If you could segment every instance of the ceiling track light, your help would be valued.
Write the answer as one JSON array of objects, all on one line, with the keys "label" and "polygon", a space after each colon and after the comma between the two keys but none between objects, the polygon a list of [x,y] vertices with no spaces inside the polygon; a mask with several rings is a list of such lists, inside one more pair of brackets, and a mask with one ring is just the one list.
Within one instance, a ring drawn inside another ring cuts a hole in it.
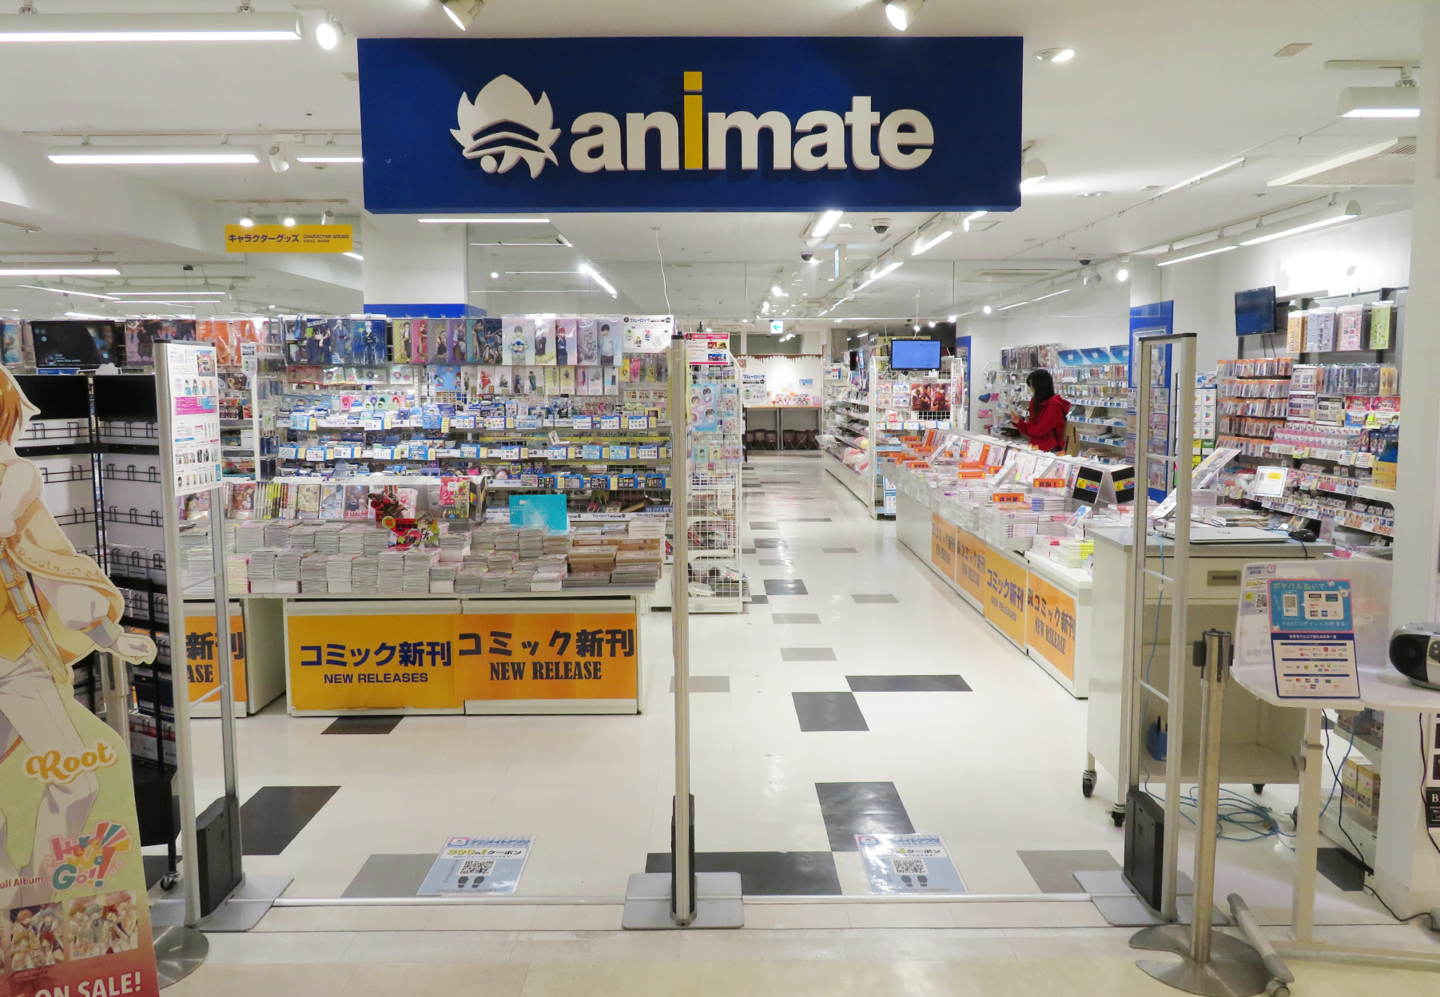
[{"label": "ceiling track light", "polygon": [[319,23],[315,30],[314,37],[317,44],[323,49],[329,51],[335,49],[344,35],[343,26],[333,19],[327,16],[325,20]]},{"label": "ceiling track light", "polygon": [[[1379,155],[1402,143],[1402,138],[1390,138],[1349,151],[1269,181],[1266,185],[1272,187],[1289,185],[1349,164]],[[1408,143],[1414,141],[1414,138],[1403,140]]]},{"label": "ceiling track light", "polygon": [[1221,238],[1199,243],[1192,246],[1162,254],[1156,258],[1156,265],[1162,267],[1239,249],[1239,242],[1231,238]]},{"label": "ceiling track light", "polygon": [[896,30],[906,31],[913,22],[923,4],[924,0],[886,0],[885,7],[885,13],[888,21]]},{"label": "ceiling track light", "polygon": [[1222,173],[1244,165],[1246,161],[1243,157],[1234,159],[1217,167],[1213,168],[1193,177],[1164,189],[1154,196],[1159,197],[1214,177]]},{"label": "ceiling track light", "polygon": [[1057,47],[1039,50],[1034,54],[1037,60],[1054,63],[1064,63],[1073,59],[1076,53],[1074,49],[1066,47]]},{"label": "ceiling track light", "polygon": [[1048,177],[1048,169],[1042,159],[1032,158],[1025,161],[1022,168],[1022,175],[1019,187],[1021,191],[1030,190]]},{"label": "ceiling track light", "polygon": [[289,161],[281,145],[275,144],[270,147],[267,153],[268,160],[273,172],[278,173],[286,172],[290,167]]},{"label": "ceiling track light", "polygon": [[1236,237],[1240,246],[1251,246],[1349,221],[1360,216],[1362,212],[1358,201],[1351,200],[1342,204],[1333,204],[1317,211],[1310,212],[1267,225],[1261,225]]},{"label": "ceiling track light", "polygon": [[442,8],[451,21],[462,31],[466,31],[472,22],[478,17],[483,5],[483,0],[443,0]]},{"label": "ceiling track light", "polygon": [[299,41],[302,36],[301,20],[296,14],[243,12],[236,13],[162,14],[43,14],[30,12],[12,15],[0,15],[0,43],[227,41]]},{"label": "ceiling track light", "polygon": [[962,222],[963,230],[967,232],[970,231],[971,222],[980,218],[987,214],[987,210],[977,210],[966,215]]},{"label": "ceiling track light", "polygon": [[926,241],[922,234],[917,234],[910,255],[919,256],[949,238],[953,233],[953,229],[947,228]]},{"label": "ceiling track light", "polygon": [[1367,87],[1347,88],[1341,92],[1337,115],[1346,118],[1417,118],[1420,114],[1420,97],[1418,88],[1406,77],[1392,87]]}]

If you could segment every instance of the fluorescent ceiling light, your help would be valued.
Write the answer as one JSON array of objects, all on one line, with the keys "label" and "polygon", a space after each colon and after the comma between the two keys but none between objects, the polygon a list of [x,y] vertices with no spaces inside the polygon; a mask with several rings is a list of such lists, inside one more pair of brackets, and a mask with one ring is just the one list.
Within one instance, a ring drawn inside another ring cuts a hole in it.
[{"label": "fluorescent ceiling light", "polygon": [[1220,173],[1244,164],[1245,158],[1238,158],[1162,190],[1156,196],[1161,196],[1196,183],[1214,176]]},{"label": "fluorescent ceiling light", "polygon": [[61,165],[243,165],[258,164],[260,160],[256,150],[242,147],[216,145],[200,147],[162,146],[79,146],[55,149],[47,154],[48,160]]},{"label": "fluorescent ceiling light", "polygon": [[171,297],[192,297],[215,296],[224,296],[229,292],[221,291],[194,291],[157,289],[148,291],[116,291],[110,293],[115,297],[154,297],[158,296]]},{"label": "fluorescent ceiling light", "polygon": [[837,210],[830,210],[823,213],[812,229],[811,234],[813,238],[820,239],[828,235],[843,215],[843,211]]},{"label": "fluorescent ceiling light", "polygon": [[478,17],[484,0],[443,0],[442,9],[454,24],[463,31]]},{"label": "fluorescent ceiling light", "polygon": [[1074,288],[1066,288],[1059,291],[1057,291],[1031,299],[1028,303],[1034,303],[1058,296],[1062,294],[1067,293]]},{"label": "fluorescent ceiling light", "polygon": [[490,217],[488,218],[419,218],[419,222],[425,224],[550,224],[550,218],[504,218]]},{"label": "fluorescent ceiling light", "polygon": [[39,277],[54,276],[120,276],[120,271],[112,267],[86,267],[74,266],[40,267],[35,266],[13,267],[0,266],[0,277],[31,276]]},{"label": "fluorescent ceiling light", "polygon": [[300,19],[294,14],[248,13],[155,14],[31,14],[0,15],[0,42],[144,42],[167,41],[299,41],[302,36]]},{"label": "fluorescent ceiling light", "polygon": [[333,146],[327,146],[307,148],[302,146],[298,150],[293,146],[291,151],[295,160],[300,163],[321,164],[356,164],[363,163],[363,156],[360,148]]},{"label": "fluorescent ceiling light", "polygon": [[1023,301],[1017,302],[1005,306],[1001,306],[996,310],[1003,311],[1022,306],[1031,302],[1028,299]]},{"label": "fluorescent ceiling light", "polygon": [[1074,49],[1065,47],[1049,48],[1038,51],[1034,54],[1037,60],[1055,63],[1062,63],[1070,61],[1076,54]]},{"label": "fluorescent ceiling light", "polygon": [[938,234],[934,238],[927,241],[921,237],[917,237],[911,252],[911,256],[918,256],[944,241],[953,234],[953,230],[947,229]]},{"label": "fluorescent ceiling light", "polygon": [[870,280],[877,280],[885,276],[894,271],[903,265],[903,261],[892,261],[886,265],[872,276]]},{"label": "fluorescent ceiling light", "polygon": [[913,22],[919,10],[923,4],[923,0],[887,0],[885,7],[886,16],[890,24],[899,31],[905,31]]},{"label": "fluorescent ceiling light", "polygon": [[1166,266],[1233,250],[1239,247],[1239,243],[1233,239],[1217,239],[1197,244],[1186,248],[1169,252],[1156,257],[1156,266]]},{"label": "fluorescent ceiling light", "polygon": [[71,318],[86,320],[96,320],[107,321],[111,320],[114,316],[97,315],[97,314],[68,311],[64,315]]},{"label": "fluorescent ceiling light", "polygon": [[769,292],[772,296],[784,298],[789,296],[788,293],[783,290],[778,283],[772,285]]},{"label": "fluorescent ceiling light", "polygon": [[365,258],[359,253],[348,251],[341,253],[345,256],[362,262]]},{"label": "fluorescent ceiling light", "polygon": [[1022,191],[1031,189],[1048,177],[1048,169],[1042,160],[1033,158],[1024,163],[1021,180],[1019,186]]},{"label": "fluorescent ceiling light", "polygon": [[1392,138],[1335,156],[1318,163],[1287,174],[1268,182],[1267,186],[1282,186],[1294,183],[1333,169],[1382,153],[1396,146],[1401,140],[1397,138]]},{"label": "fluorescent ceiling light", "polygon": [[1361,208],[1357,201],[1352,200],[1345,203],[1327,207],[1318,211],[1300,215],[1268,225],[1258,227],[1239,237],[1239,245],[1250,246],[1347,221],[1360,216]]},{"label": "fluorescent ceiling light", "polygon": [[1339,116],[1350,118],[1417,118],[1420,113],[1419,89],[1414,86],[1397,86],[1393,87],[1368,87],[1348,88],[1342,91],[1337,112]]},{"label": "fluorescent ceiling light", "polygon": [[591,266],[587,264],[581,264],[578,269],[580,273],[585,274],[593,279],[598,283],[613,297],[617,295],[616,289],[609,283]]},{"label": "fluorescent ceiling light", "polygon": [[963,220],[962,224],[964,231],[970,231],[970,225],[971,221],[979,219],[988,213],[984,210],[978,210],[968,214]]},{"label": "fluorescent ceiling light", "polygon": [[21,284],[17,287],[45,291],[53,293],[86,297],[109,301],[119,300],[110,295],[86,292],[64,288],[54,288],[37,285]]}]

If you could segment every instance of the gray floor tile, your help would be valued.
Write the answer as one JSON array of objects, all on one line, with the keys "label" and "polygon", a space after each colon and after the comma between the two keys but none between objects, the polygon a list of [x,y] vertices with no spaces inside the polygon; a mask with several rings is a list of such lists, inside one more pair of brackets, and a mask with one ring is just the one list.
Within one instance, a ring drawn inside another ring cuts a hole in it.
[{"label": "gray floor tile", "polygon": [[743,548],[741,550],[741,554],[753,554],[757,553],[757,549],[753,547]]},{"label": "gray floor tile", "polygon": [[341,787],[335,786],[264,786],[241,806],[242,852],[247,855],[279,855]]},{"label": "gray floor tile", "polygon": [[758,563],[762,566],[770,567],[785,566],[793,566],[796,562],[790,558],[761,558]]},{"label": "gray floor tile", "polygon": [[770,521],[763,521],[761,522],[750,522],[749,527],[753,530],[778,530],[778,522]]},{"label": "gray floor tile", "polygon": [[[740,872],[743,894],[769,896],[840,895],[842,891],[832,852],[697,852],[695,856],[696,872]],[[650,873],[669,873],[672,866],[670,853],[649,853],[647,857],[645,872]]]},{"label": "gray floor tile", "polygon": [[780,648],[783,661],[833,661],[837,660],[833,649],[828,647],[789,647],[791,648]]},{"label": "gray floor tile", "polygon": [[893,595],[889,594],[853,594],[852,598],[856,604],[887,603],[898,603],[899,600]]},{"label": "gray floor tile", "polygon": [[356,717],[338,717],[321,733],[329,735],[357,735],[390,734],[404,718],[399,716],[358,716]]},{"label": "gray floor tile", "polygon": [[772,621],[777,624],[820,624],[819,614],[809,613],[772,613]]},{"label": "gray floor tile", "polygon": [[793,522],[797,523],[806,522],[831,522],[832,520],[827,517],[814,517],[810,518],[797,518],[779,519],[778,522]]},{"label": "gray floor tile", "polygon": [[964,692],[971,691],[971,687],[958,675],[872,675],[868,676],[847,676],[847,681],[852,692],[939,692],[943,691]]},{"label": "gray floor tile", "polygon": [[1018,855],[1041,890],[1047,893],[1066,893],[1083,892],[1074,874],[1078,872],[1105,872],[1119,870],[1121,866],[1109,851],[1101,850],[1038,850],[1034,851],[1017,851]]},{"label": "gray floor tile", "polygon": [[859,553],[856,547],[822,547],[822,552],[829,554],[838,554]]},{"label": "gray floor tile", "polygon": [[410,897],[416,896],[426,876],[436,860],[436,854],[373,854],[368,857],[361,869],[344,891],[342,896],[359,898]]},{"label": "gray floor tile", "polygon": [[750,602],[751,605],[765,605],[769,603],[768,595],[751,593]]},{"label": "gray floor tile", "polygon": [[832,851],[858,851],[855,834],[914,834],[914,829],[893,782],[869,782],[864,783],[817,783],[816,788]]},{"label": "gray floor tile", "polygon": [[[730,693],[730,676],[715,676],[691,675],[689,680],[691,693]],[[669,687],[671,693],[675,692],[675,680],[671,675]]]},{"label": "gray floor tile", "polygon": [[752,541],[755,548],[760,549],[781,549],[787,546],[786,541],[782,538],[757,538]]},{"label": "gray floor tile", "polygon": [[767,595],[809,595],[802,579],[764,579],[765,590]]},{"label": "gray floor tile", "polygon": [[846,692],[793,692],[792,696],[800,726],[801,732],[852,731],[865,731],[869,729],[853,694]]}]

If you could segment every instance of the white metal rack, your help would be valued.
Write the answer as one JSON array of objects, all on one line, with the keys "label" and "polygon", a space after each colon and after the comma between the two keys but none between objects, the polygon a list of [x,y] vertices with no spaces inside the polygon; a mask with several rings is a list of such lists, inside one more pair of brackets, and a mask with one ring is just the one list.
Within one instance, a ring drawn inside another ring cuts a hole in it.
[{"label": "white metal rack", "polygon": [[740,402],[739,369],[727,350],[728,363],[685,364],[684,391],[687,431],[688,479],[684,505],[687,542],[684,547],[689,583],[689,611],[693,613],[740,613],[743,609],[743,577],[740,558],[739,518],[740,514],[743,412]]}]

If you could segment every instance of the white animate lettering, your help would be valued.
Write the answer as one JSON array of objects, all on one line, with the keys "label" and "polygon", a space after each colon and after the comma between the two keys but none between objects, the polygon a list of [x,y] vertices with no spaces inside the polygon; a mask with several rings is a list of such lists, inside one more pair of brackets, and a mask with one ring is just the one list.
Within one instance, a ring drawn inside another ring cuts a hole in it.
[{"label": "white animate lettering", "polygon": [[[759,170],[761,132],[768,132],[771,149],[770,167],[775,170],[843,170],[851,166],[861,170],[878,170],[882,164],[897,170],[917,169],[931,157],[934,140],[933,126],[927,116],[915,109],[900,109],[883,116],[872,108],[871,96],[854,96],[846,114],[821,109],[804,113],[794,124],[784,112],[770,110],[757,116],[747,111],[709,112],[705,117],[705,168],[724,171],[730,166],[730,132],[738,133],[740,170]],[[682,124],[669,112],[627,113],[623,126],[616,116],[599,111],[578,115],[569,130],[578,137],[570,147],[570,163],[581,172],[644,170],[648,167],[647,140],[652,131],[658,138],[660,170],[681,170]],[[695,127],[690,121],[685,123],[686,169],[694,169]]]},{"label": "white animate lettering", "polygon": [[[896,170],[914,170],[931,158],[935,133],[930,118],[916,109],[897,109],[883,115],[873,108],[871,96],[852,96],[849,111],[812,110],[792,122],[787,114],[773,109],[756,115],[749,111],[705,112],[700,72],[685,72],[682,116],[663,111],[624,114],[624,120],[605,112],[581,113],[571,124],[570,164],[581,173],[647,170],[651,132],[657,137],[659,168],[664,171],[723,171],[730,168],[731,132],[738,134],[739,170],[751,171],[760,169],[761,132],[768,132],[771,170],[877,170],[883,165]],[[523,161],[534,178],[549,164],[561,165],[552,146],[560,136],[547,93],[536,100],[520,82],[503,75],[492,80],[471,100],[462,92],[457,110],[457,128],[450,130],[466,158],[478,159],[485,173],[506,173]]]}]

